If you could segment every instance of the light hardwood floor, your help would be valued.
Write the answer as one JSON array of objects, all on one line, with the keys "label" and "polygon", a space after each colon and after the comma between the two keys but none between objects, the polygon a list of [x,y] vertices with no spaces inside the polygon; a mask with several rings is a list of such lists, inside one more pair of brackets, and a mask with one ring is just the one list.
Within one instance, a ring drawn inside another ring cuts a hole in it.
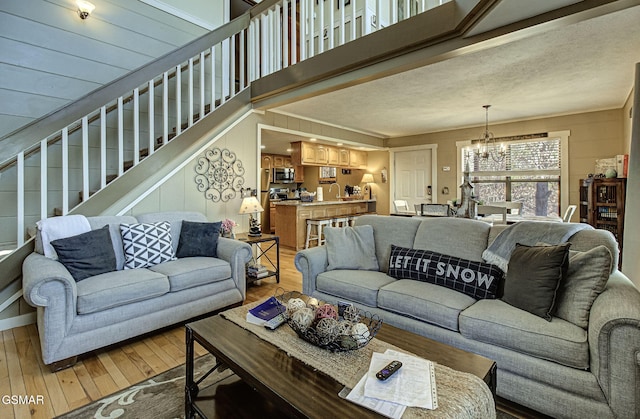
[{"label": "light hardwood floor", "polygon": [[[42,363],[38,333],[35,324],[3,331],[0,341],[0,419],[42,418],[49,419],[82,406],[185,363],[185,334],[183,325],[106,350],[100,350],[86,356],[71,368],[53,373]],[[274,277],[262,280],[260,285],[249,285],[245,304],[274,295],[278,287],[288,290],[301,291],[301,275],[293,265],[294,251],[281,248],[281,281],[277,285]],[[42,397],[43,402],[35,404],[11,404],[7,396],[27,396]],[[201,356],[207,352],[196,344],[196,353]]]}]

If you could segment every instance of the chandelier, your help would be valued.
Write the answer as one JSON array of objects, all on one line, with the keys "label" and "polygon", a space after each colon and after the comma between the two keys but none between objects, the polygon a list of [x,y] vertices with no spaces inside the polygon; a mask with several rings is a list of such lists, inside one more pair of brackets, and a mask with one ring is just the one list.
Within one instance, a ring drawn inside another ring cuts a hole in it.
[{"label": "chandelier", "polygon": [[506,153],[504,145],[497,145],[493,133],[489,131],[488,122],[488,112],[491,105],[482,105],[486,112],[486,119],[485,130],[481,137],[479,138],[477,147],[475,153],[477,157],[486,160],[490,158],[498,164],[504,160]]}]

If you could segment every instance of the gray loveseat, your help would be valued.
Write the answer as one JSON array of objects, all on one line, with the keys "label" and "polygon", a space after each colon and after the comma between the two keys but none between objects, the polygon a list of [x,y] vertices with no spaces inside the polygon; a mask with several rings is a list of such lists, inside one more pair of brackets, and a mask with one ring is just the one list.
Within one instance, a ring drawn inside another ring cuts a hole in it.
[{"label": "gray loveseat", "polygon": [[[328,301],[350,301],[359,308],[380,315],[386,323],[487,357],[497,362],[497,395],[554,417],[640,418],[640,293],[627,277],[617,270],[618,256],[617,244],[610,233],[602,230],[587,229],[575,233],[570,239],[572,250],[585,252],[599,245],[607,246],[613,258],[603,271],[606,285],[591,307],[586,328],[556,317],[549,321],[508,304],[501,299],[476,299],[457,291],[427,282],[393,278],[387,275],[391,245],[427,250],[475,261],[482,261],[482,253],[506,226],[492,226],[480,221],[452,218],[410,218],[369,215],[360,217],[355,226],[368,225],[373,226],[375,255],[380,268],[376,271],[340,269],[328,270],[328,246],[317,247],[297,252],[294,265],[303,274],[303,293]],[[344,253],[351,253],[354,249],[344,249]]]},{"label": "gray loveseat", "polygon": [[123,243],[120,230],[120,224],[149,223],[165,221],[170,222],[171,244],[175,253],[180,236],[183,220],[194,222],[207,222],[206,217],[200,213],[186,212],[166,212],[131,216],[105,216],[87,217],[92,231],[108,226],[118,269],[76,281],[62,263],[44,256],[40,231],[36,241],[36,251],[28,256],[23,263],[23,292],[25,300],[37,309],[37,323],[41,344],[43,362],[57,369],[73,364],[78,355],[152,331],[231,306],[243,304],[246,289],[245,264],[252,258],[250,245],[231,239],[219,238],[217,244],[217,257],[186,257],[161,263],[147,268],[123,269],[124,262]]}]

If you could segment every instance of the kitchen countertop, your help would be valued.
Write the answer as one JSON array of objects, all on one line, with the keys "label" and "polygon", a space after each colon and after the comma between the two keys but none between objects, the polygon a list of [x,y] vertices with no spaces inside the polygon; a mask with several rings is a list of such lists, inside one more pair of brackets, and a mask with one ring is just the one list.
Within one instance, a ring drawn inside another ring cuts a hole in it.
[{"label": "kitchen countertop", "polygon": [[299,200],[285,200],[278,202],[274,202],[275,205],[280,206],[314,206],[327,205],[344,204],[368,202],[377,202],[374,200],[361,199],[359,200],[341,200],[321,201],[303,202]]}]

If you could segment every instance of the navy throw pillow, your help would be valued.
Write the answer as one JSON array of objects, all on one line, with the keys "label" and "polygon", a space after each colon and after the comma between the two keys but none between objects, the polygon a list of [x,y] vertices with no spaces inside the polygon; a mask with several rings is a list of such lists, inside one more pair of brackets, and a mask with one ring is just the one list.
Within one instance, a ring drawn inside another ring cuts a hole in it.
[{"label": "navy throw pillow", "polygon": [[388,275],[398,279],[411,279],[426,282],[445,287],[458,291],[477,299],[496,299],[499,283],[503,280],[504,272],[495,265],[463,259],[430,251],[405,248],[392,245],[390,254]]},{"label": "navy throw pillow", "polygon": [[51,242],[58,256],[58,261],[64,265],[70,273],[76,282],[78,282],[89,277],[116,270],[116,258],[109,230],[109,226],[107,225],[100,229],[94,230],[74,236],[62,239],[55,240]]},{"label": "navy throw pillow", "polygon": [[201,257],[217,257],[217,245],[222,222],[216,222],[212,223],[206,222],[197,222],[183,221],[178,245],[176,255],[179,258],[203,256]]}]

